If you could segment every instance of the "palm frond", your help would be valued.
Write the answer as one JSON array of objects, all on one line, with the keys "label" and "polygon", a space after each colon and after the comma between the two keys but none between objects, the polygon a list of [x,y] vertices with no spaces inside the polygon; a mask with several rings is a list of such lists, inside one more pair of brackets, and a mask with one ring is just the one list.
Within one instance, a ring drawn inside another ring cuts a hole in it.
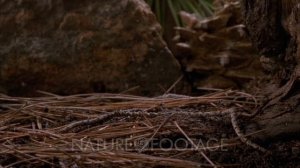
[{"label": "palm frond", "polygon": [[213,11],[212,0],[146,0],[146,1],[150,6],[156,15],[161,24],[164,26],[166,22],[166,15],[171,14],[173,19],[176,24],[176,26],[182,26],[182,22],[180,19],[179,15],[178,15],[180,11],[184,11],[192,13],[194,13],[197,17],[201,18],[206,17],[212,15]]}]

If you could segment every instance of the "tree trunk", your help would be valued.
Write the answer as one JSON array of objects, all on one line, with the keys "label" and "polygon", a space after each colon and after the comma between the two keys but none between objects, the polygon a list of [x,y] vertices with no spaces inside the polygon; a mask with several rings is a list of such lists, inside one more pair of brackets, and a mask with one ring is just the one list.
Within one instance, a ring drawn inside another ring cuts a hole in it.
[{"label": "tree trunk", "polygon": [[[266,87],[270,87],[271,83],[276,83],[277,87],[272,94],[265,94],[268,98],[267,102],[261,110],[261,114],[252,119],[258,129],[263,130],[258,134],[254,137],[263,140],[270,139],[275,139],[278,137],[283,138],[299,137],[300,129],[300,110],[299,101],[300,97],[299,86],[297,88],[297,82],[299,85],[300,67],[299,69],[300,61],[300,2],[297,0],[242,0],[243,12],[245,19],[245,24],[248,30],[249,35],[255,46],[264,56],[261,60],[267,60],[268,67],[272,68],[268,71],[275,76],[272,79]],[[264,86],[260,89],[264,92]]]}]

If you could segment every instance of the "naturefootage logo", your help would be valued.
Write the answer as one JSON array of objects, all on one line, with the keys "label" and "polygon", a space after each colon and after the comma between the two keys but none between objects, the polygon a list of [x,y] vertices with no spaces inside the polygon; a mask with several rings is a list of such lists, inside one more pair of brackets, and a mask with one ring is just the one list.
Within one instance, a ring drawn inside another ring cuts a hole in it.
[{"label": "naturefootage logo", "polygon": [[226,151],[228,150],[227,146],[233,146],[225,142],[229,139],[218,139],[212,138],[204,141],[200,139],[193,139],[179,138],[175,139],[169,138],[154,138],[150,139],[144,138],[133,139],[129,138],[121,138],[106,140],[108,139],[91,139],[87,138],[78,140],[76,139],[72,140],[72,150],[77,151],[75,150],[84,151],[98,151],[109,150],[114,151],[118,150],[127,151],[135,151],[139,152],[152,151],[185,151],[189,150],[194,151],[204,150],[209,151]]}]

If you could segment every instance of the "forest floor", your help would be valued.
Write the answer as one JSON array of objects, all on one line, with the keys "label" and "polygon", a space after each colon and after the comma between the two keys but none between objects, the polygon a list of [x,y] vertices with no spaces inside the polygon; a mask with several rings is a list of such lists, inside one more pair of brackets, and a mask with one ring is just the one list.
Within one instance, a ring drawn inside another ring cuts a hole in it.
[{"label": "forest floor", "polygon": [[152,98],[118,94],[86,94],[67,96],[61,96],[45,93],[45,97],[33,98],[11,97],[4,95],[0,95],[0,167],[116,167],[300,167],[300,141],[287,139],[261,143],[257,141],[252,142],[250,137],[260,131],[251,131],[255,125],[248,124],[249,118],[261,104],[261,98],[237,91],[223,90],[196,97],[172,94]]},{"label": "forest floor", "polygon": [[[166,94],[156,97],[149,97],[120,94],[99,93],[62,96],[44,92],[39,92],[44,96],[31,98],[27,97],[14,97],[0,94],[0,168],[21,167],[120,167],[261,167],[300,167],[300,145],[299,134],[285,136],[268,140],[257,139],[257,135],[268,132],[253,122],[253,118],[259,116],[261,112],[265,114],[269,111],[258,110],[264,105],[266,96],[280,90],[281,83],[287,82],[287,86],[271,106],[275,116],[265,121],[271,121],[288,113],[293,117],[294,112],[298,113],[299,106],[297,101],[297,110],[292,106],[294,99],[288,99],[299,93],[297,84],[295,75],[294,80],[277,82],[279,87],[274,87],[270,81],[275,80],[275,75],[264,76],[265,69],[261,65],[262,58],[264,58],[266,66],[272,69],[278,68],[267,58],[259,55],[246,35],[248,31],[242,23],[241,7],[237,2],[225,7],[209,19],[197,21],[194,15],[181,13],[188,26],[184,28],[176,28],[178,32],[177,37],[167,41],[175,40],[179,54],[175,54],[185,74],[196,88],[234,88],[247,91],[248,93],[236,90],[221,90],[209,91],[205,94],[200,96],[192,96],[173,94]],[[299,132],[298,120],[287,118],[290,122],[280,123],[274,130],[278,129],[282,124]],[[265,97],[254,95],[263,90]],[[277,19],[265,17],[272,22]],[[267,35],[277,35],[269,31]],[[266,40],[272,40],[277,38],[266,38]],[[258,19],[253,17],[256,24]],[[261,82],[258,77],[263,78]]]}]

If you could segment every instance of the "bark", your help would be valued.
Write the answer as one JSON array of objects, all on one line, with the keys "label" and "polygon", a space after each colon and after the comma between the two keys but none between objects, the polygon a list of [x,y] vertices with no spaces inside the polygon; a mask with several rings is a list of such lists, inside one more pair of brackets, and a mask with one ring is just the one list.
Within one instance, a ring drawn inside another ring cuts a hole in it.
[{"label": "bark", "polygon": [[287,45],[288,39],[288,34],[284,29],[281,23],[280,8],[280,0],[243,0],[242,5],[245,18],[245,23],[247,27],[249,35],[252,40],[254,45],[259,49],[261,53],[271,56],[277,56],[283,53]]},{"label": "bark", "polygon": [[253,118],[252,122],[246,126],[246,134],[250,134],[256,132],[252,137],[257,140],[264,142],[276,141],[280,140],[299,139],[300,137],[300,110],[299,101],[300,97],[298,95],[297,97],[289,99],[289,104],[285,103],[279,103],[268,109],[264,111],[264,113],[260,115]]},{"label": "bark", "polygon": [[[273,90],[273,94],[267,96],[269,99],[265,106],[261,110],[261,114],[252,119],[253,123],[248,126],[255,125],[255,130],[263,130],[253,136],[253,137],[264,141],[269,140],[275,140],[279,138],[299,138],[300,132],[300,124],[299,87],[296,86],[299,81],[300,71],[299,72],[300,58],[300,6],[300,2],[295,0],[242,0],[243,12],[245,19],[245,24],[248,30],[248,33],[253,43],[261,53],[268,57],[273,67],[271,73],[276,74],[277,78],[273,78],[267,87],[271,85],[271,83],[279,83],[278,88]],[[262,87],[262,93],[265,88]]]}]

